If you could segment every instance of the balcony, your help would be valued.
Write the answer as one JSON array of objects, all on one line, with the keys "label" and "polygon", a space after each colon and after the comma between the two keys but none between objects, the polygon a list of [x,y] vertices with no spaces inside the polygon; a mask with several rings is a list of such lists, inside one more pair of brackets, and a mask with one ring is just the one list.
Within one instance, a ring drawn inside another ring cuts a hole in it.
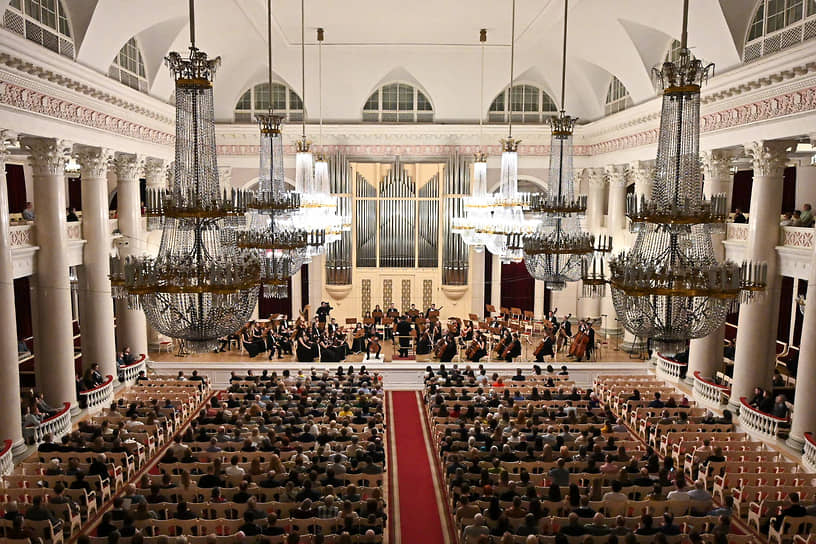
[{"label": "balcony", "polygon": [[[812,228],[798,227],[779,227],[779,239],[778,246],[802,249],[813,249],[814,233],[816,229]],[[726,229],[726,242],[737,243],[747,243],[749,232],[749,224],[742,224],[728,223]]]}]

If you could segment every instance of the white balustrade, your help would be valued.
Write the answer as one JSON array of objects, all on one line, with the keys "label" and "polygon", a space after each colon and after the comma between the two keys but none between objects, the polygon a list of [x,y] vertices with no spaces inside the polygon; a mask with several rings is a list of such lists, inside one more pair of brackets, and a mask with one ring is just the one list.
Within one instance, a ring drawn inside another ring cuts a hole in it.
[{"label": "white balustrade", "polygon": [[657,369],[659,374],[661,374],[664,379],[671,381],[679,382],[687,367],[687,363],[682,363],[671,359],[657,352]]},{"label": "white balustrade", "polygon": [[717,407],[726,404],[728,395],[730,397],[730,389],[726,386],[715,383],[712,379],[704,378],[700,375],[699,371],[695,371],[693,375],[693,391],[696,401],[701,399],[710,405]]},{"label": "white balustrade", "polygon": [[734,241],[747,241],[749,229],[748,228],[748,224],[730,223],[726,223],[726,239]]},{"label": "white balustrade", "polygon": [[5,440],[3,449],[0,452],[0,476],[6,475],[11,473],[13,469],[13,461],[11,448],[12,446],[12,440]]},{"label": "white balustrade", "polygon": [[779,418],[756,409],[749,405],[745,397],[740,398],[739,422],[748,432],[752,432],[767,438],[775,438],[780,428],[780,424],[787,423],[787,418]]},{"label": "white balustrade", "polygon": [[44,436],[50,433],[55,441],[71,431],[70,403],[66,402],[61,410],[53,416],[44,420],[38,426],[28,426],[23,428],[24,436],[35,443],[41,442]]},{"label": "white balustrade", "polygon": [[[779,227],[779,246],[793,247],[807,249],[812,248],[814,243],[814,236],[816,233],[813,228],[795,227]],[[747,242],[749,229],[749,224],[743,224],[727,223],[726,230],[726,239],[733,242]]]},{"label": "white balustrade", "polygon": [[804,452],[802,457],[802,461],[809,473],[816,473],[816,437],[811,433],[804,433],[805,440],[804,447]]},{"label": "white balustrade", "polygon": [[140,357],[132,364],[119,367],[120,374],[125,385],[132,385],[135,381],[141,371],[146,371],[146,354],[140,354]]},{"label": "white balustrade", "polygon": [[92,389],[80,392],[80,397],[85,398],[85,406],[89,413],[94,413],[109,405],[113,396],[113,388],[114,378],[112,375],[108,375],[103,383]]}]

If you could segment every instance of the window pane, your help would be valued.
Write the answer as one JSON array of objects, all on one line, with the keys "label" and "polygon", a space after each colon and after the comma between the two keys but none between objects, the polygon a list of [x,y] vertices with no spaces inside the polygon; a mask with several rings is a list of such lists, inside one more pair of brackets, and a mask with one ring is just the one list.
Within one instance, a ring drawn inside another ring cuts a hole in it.
[{"label": "window pane", "polygon": [[768,10],[766,32],[771,33],[784,27],[785,0],[768,0],[767,4]]},{"label": "window pane", "polygon": [[252,106],[251,101],[251,90],[247,90],[241,97],[238,101],[235,107],[236,110],[250,110]]},{"label": "window pane", "polygon": [[417,91],[417,110],[422,111],[432,111],[432,107],[426,96],[422,92]]},{"label": "window pane", "polygon": [[557,111],[557,107],[551,97],[545,92],[543,94],[543,98],[542,111],[547,112],[552,112]]},{"label": "window pane", "polygon": [[807,16],[811,16],[816,15],[816,0],[808,0],[807,5],[808,5]]},{"label": "window pane", "polygon": [[255,110],[269,110],[269,89],[268,84],[260,84],[255,86],[254,91],[254,106],[253,106]]},{"label": "window pane", "polygon": [[290,89],[289,96],[289,110],[303,110],[303,103],[301,98],[295,92]]},{"label": "window pane", "polygon": [[391,84],[383,87],[382,90],[382,110],[397,110],[398,104],[398,84]]},{"label": "window pane", "polygon": [[282,111],[286,111],[286,87],[282,85],[273,83],[270,100],[272,108],[276,110]]},{"label": "window pane", "polygon": [[798,21],[802,19],[803,13],[803,0],[788,0],[788,6],[786,12],[786,25],[789,25]]},{"label": "window pane", "polygon": [[498,95],[490,106],[489,111],[494,112],[505,112],[505,95],[506,91]]},{"label": "window pane", "polygon": [[539,112],[539,96],[540,92],[539,89],[531,86],[523,86],[524,98],[524,111],[529,112]]},{"label": "window pane", "polygon": [[21,10],[21,0],[11,0],[10,2],[10,6],[18,10]]},{"label": "window pane", "polygon": [[758,8],[754,19],[751,26],[748,38],[749,41],[753,40],[762,36],[763,34],[764,12],[764,4],[761,3]]},{"label": "window pane", "polygon": [[519,111],[523,111],[523,99],[524,91],[523,86],[514,86],[511,90],[510,110],[515,112]]},{"label": "window pane", "polygon": [[40,7],[39,0],[26,0],[25,4],[26,10],[25,9],[26,14],[38,21],[42,20],[41,19]]},{"label": "window pane", "polygon": [[398,85],[398,109],[402,111],[412,111],[414,108],[414,88],[410,86],[404,85]]},{"label": "window pane", "polygon": [[46,25],[56,30],[57,28],[56,20],[57,20],[55,0],[40,0],[41,8],[41,22]]},{"label": "window pane", "polygon": [[364,106],[364,110],[369,111],[379,111],[379,91],[375,91],[368,99]]}]

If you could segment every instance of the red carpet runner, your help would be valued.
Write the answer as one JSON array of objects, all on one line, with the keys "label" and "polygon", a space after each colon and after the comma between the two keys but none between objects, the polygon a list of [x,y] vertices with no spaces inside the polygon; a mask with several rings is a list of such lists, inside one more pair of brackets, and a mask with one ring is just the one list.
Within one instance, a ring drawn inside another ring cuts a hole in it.
[{"label": "red carpet runner", "polygon": [[433,456],[429,433],[422,410],[419,393],[412,391],[387,392],[389,427],[389,503],[391,510],[389,524],[392,543],[447,544],[451,543],[447,513],[442,495],[444,490],[439,487],[437,464],[431,465]]}]

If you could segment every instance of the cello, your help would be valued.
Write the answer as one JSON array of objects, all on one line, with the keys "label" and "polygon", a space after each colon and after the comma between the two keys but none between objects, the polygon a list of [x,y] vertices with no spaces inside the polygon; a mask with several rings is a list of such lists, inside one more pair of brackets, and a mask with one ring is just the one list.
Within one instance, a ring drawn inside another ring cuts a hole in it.
[{"label": "cello", "polygon": [[576,358],[580,361],[585,356],[587,347],[589,343],[589,336],[584,330],[580,330],[573,339],[568,355]]},{"label": "cello", "polygon": [[434,351],[434,355],[437,359],[441,359],[448,347],[448,339],[447,335],[440,339],[436,346]]}]

